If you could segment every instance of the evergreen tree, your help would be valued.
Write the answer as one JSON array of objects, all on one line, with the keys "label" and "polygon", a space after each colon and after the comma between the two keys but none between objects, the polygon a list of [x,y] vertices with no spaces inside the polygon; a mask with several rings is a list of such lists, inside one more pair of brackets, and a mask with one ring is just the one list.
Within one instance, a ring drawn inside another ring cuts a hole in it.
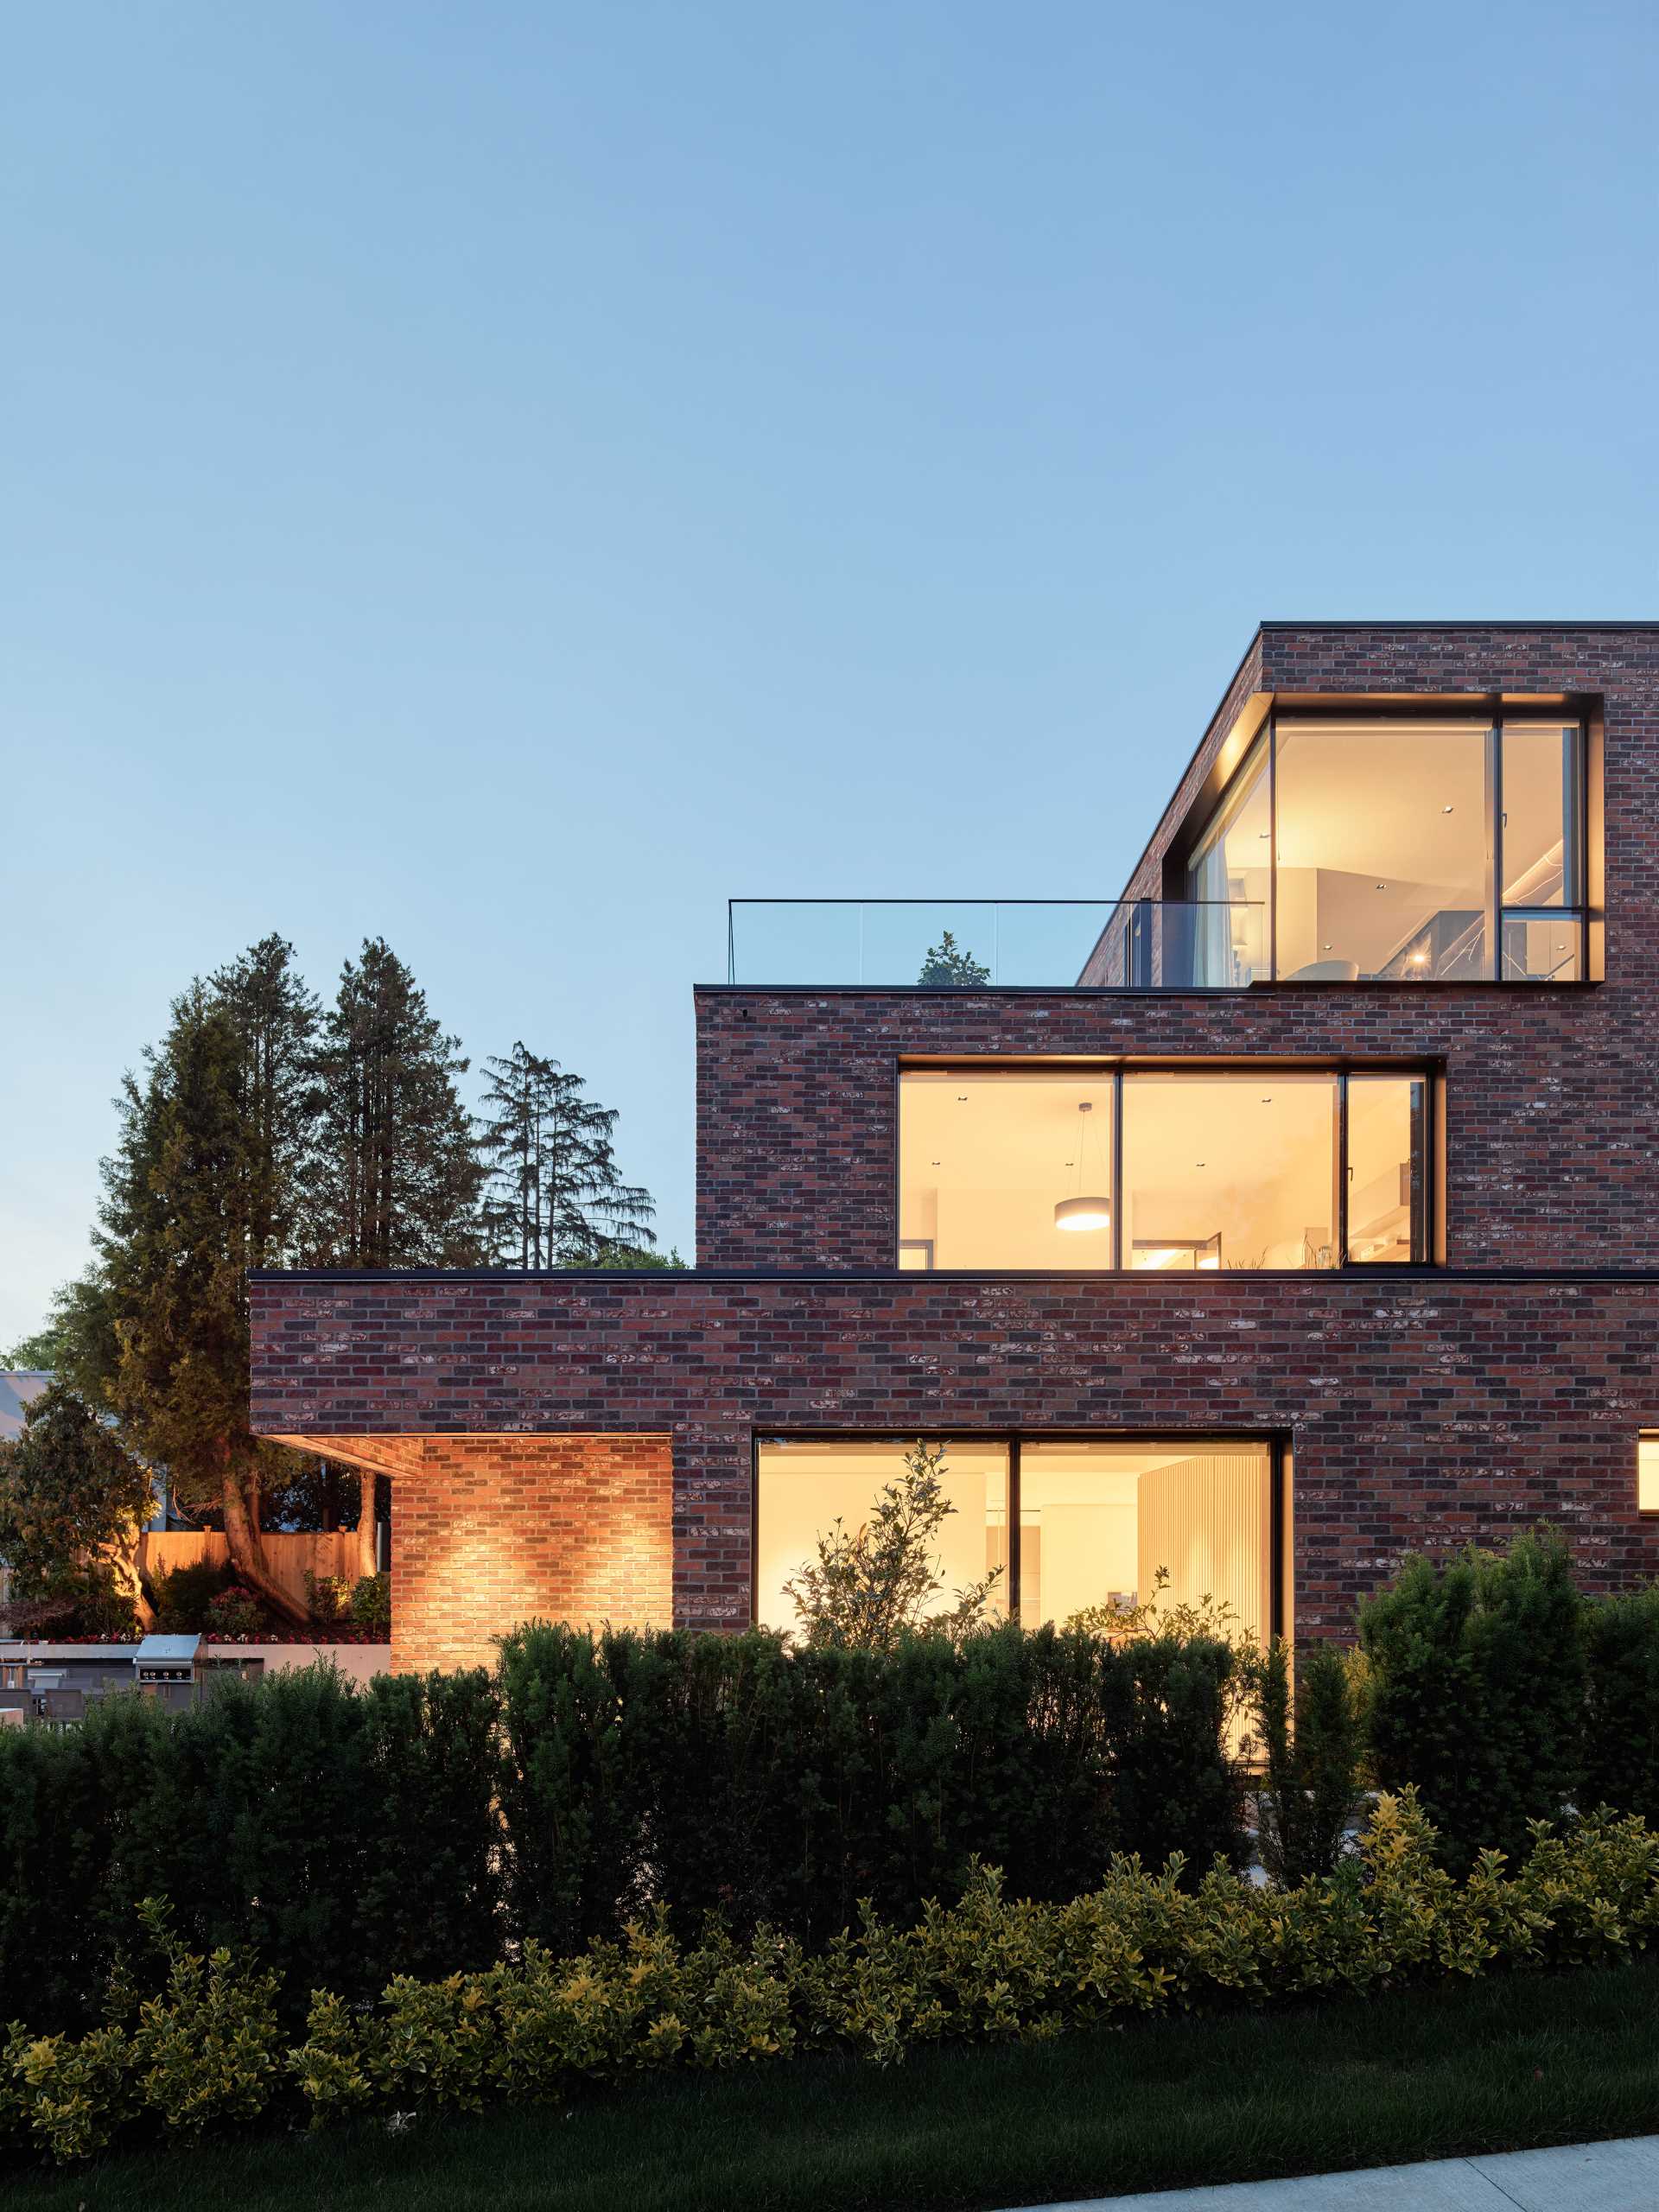
[{"label": "evergreen tree", "polygon": [[295,1167],[288,1124],[273,1101],[289,1094],[289,1066],[306,1043],[301,1003],[281,988],[288,948],[272,954],[270,941],[250,956],[263,980],[246,1002],[238,993],[248,963],[194,985],[176,1001],[163,1044],[146,1052],[143,1077],[127,1075],[117,1103],[121,1129],[114,1154],[104,1162],[97,1271],[74,1292],[77,1343],[69,1373],[119,1418],[124,1437],[146,1460],[166,1467],[176,1496],[220,1510],[232,1560],[240,1579],[276,1614],[299,1624],[307,1617],[269,1571],[260,1548],[257,1485],[261,1446],[250,1431],[247,1269],[290,1261],[295,1209],[287,1185]]},{"label": "evergreen tree", "polygon": [[470,1064],[458,1054],[459,1039],[443,1033],[409,969],[379,938],[365,941],[359,961],[345,963],[336,1003],[324,1019],[316,1068],[319,1079],[320,1154],[311,1198],[309,1239],[313,1265],[346,1268],[443,1268],[476,1264],[482,1247],[478,1202],[485,1174],[476,1157],[470,1120],[454,1084]]},{"label": "evergreen tree", "polygon": [[[308,1263],[340,1268],[442,1268],[475,1264],[484,1252],[480,1201],[483,1180],[470,1119],[454,1084],[469,1064],[428,1008],[425,995],[383,939],[365,940],[359,961],[344,963],[336,1004],[325,1016],[315,1066],[318,1149],[308,1195]],[[375,1573],[375,1476],[359,1472],[358,1573]]]},{"label": "evergreen tree", "polygon": [[921,987],[938,988],[976,987],[990,982],[990,969],[957,944],[952,932],[946,929],[938,944],[928,949],[917,981]]},{"label": "evergreen tree", "polygon": [[654,1245],[654,1205],[646,1189],[622,1182],[615,1165],[613,1135],[618,1113],[588,1097],[583,1079],[519,1043],[505,1058],[493,1056],[486,1061],[486,1116],[480,1130],[480,1147],[488,1165],[489,1187],[483,1216],[492,1255],[499,1262],[525,1268],[639,1264]]},{"label": "evergreen tree", "polygon": [[150,1472],[130,1456],[113,1433],[66,1386],[54,1382],[27,1408],[22,1435],[0,1443],[0,1555],[11,1573],[7,1624],[18,1627],[73,1615],[86,1628],[105,1631],[149,1624],[152,1614],[142,1586],[137,1561],[138,1537],[153,1508],[154,1487]]}]

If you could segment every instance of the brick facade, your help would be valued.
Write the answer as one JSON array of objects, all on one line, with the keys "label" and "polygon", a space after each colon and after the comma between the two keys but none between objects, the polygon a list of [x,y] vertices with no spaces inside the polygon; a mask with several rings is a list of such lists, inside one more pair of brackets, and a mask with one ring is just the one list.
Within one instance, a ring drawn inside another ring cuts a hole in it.
[{"label": "brick facade", "polygon": [[627,1625],[669,1624],[671,1618],[671,1458],[665,1436],[556,1435],[351,1439],[352,1456],[393,1475],[397,1536],[392,1549],[392,1666],[397,1671],[487,1663],[493,1636],[531,1617]]},{"label": "brick facade", "polygon": [[[1659,1522],[1636,1511],[1636,1438],[1659,1411],[1659,626],[1557,629],[1264,626],[1135,871],[1134,890],[1157,896],[1166,855],[1238,715],[1268,694],[1576,694],[1596,704],[1605,739],[1606,981],[1595,986],[1269,986],[1236,994],[1147,996],[1104,991],[698,990],[698,1270],[690,1274],[254,1278],[254,1426],[384,1467],[394,1476],[396,1663],[455,1663],[525,1613],[663,1618],[669,1596],[678,1621],[728,1629],[749,1618],[753,1437],[773,1431],[1273,1433],[1293,1451],[1292,1575],[1299,1633],[1349,1633],[1356,1598],[1389,1576],[1406,1551],[1491,1537],[1543,1516],[1567,1528],[1595,1588],[1659,1573]],[[1446,1266],[1434,1270],[1165,1277],[900,1275],[895,1272],[897,1070],[905,1059],[976,1056],[1431,1061],[1445,1072]]]},{"label": "brick facade", "polygon": [[[512,1464],[539,1429],[594,1432],[553,1440],[597,1469],[613,1421],[672,1439],[675,1617],[695,1626],[734,1627],[748,1620],[753,1435],[779,1429],[950,1433],[1007,1429],[1281,1433],[1294,1446],[1294,1573],[1299,1631],[1347,1632],[1356,1597],[1389,1575],[1404,1552],[1490,1536],[1544,1515],[1567,1527],[1595,1587],[1659,1573],[1659,1523],[1636,1512],[1636,1436],[1659,1423],[1659,1281],[1486,1280],[1446,1275],[960,1280],[944,1277],[790,1281],[710,1277],[264,1278],[254,1281],[256,1425],[272,1435],[346,1431],[368,1456],[375,1431],[502,1431],[464,1446]],[[470,1505],[423,1489],[426,1542],[460,1542]],[[495,1586],[519,1615],[549,1602],[508,1576]],[[528,1470],[512,1510],[532,1521],[542,1507]],[[395,1557],[406,1543],[405,1485],[394,1487]],[[501,1522],[517,1543],[524,1518]]]}]

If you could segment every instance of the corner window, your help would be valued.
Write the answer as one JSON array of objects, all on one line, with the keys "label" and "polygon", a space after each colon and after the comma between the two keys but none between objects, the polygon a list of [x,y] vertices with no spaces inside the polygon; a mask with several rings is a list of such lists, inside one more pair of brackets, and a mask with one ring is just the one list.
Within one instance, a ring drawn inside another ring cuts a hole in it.
[{"label": "corner window", "polygon": [[1205,980],[1229,981],[1220,934],[1261,904],[1272,923],[1256,970],[1288,982],[1576,982],[1585,979],[1585,742],[1580,721],[1540,715],[1385,717],[1276,712],[1192,849],[1185,887]]},{"label": "corner window", "polygon": [[903,1268],[1205,1273],[1268,1269],[1323,1270],[1347,1264],[1422,1264],[1427,1258],[1428,1081],[1423,1071],[1193,1068],[908,1070],[900,1073],[899,1265]]}]

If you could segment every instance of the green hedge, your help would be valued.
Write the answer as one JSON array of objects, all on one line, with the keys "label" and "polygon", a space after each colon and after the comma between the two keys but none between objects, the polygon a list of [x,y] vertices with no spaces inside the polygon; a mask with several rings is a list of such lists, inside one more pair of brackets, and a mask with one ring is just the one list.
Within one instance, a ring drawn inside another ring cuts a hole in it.
[{"label": "green hedge", "polygon": [[773,1635],[588,1634],[532,1624],[505,1641],[498,1673],[378,1679],[365,1692],[321,1669],[226,1687],[177,1717],[133,1699],[108,1700],[71,1732],[29,1729],[0,1734],[0,1987],[29,1989],[36,2022],[55,2028],[90,2018],[116,1946],[141,1897],[165,1899],[181,1936],[201,1949],[246,1944],[274,1971],[289,2017],[315,1986],[359,1999],[397,1973],[425,1976],[484,1966],[527,1937],[568,1953],[664,1898],[688,1936],[715,1910],[741,1934],[764,1922],[815,1945],[850,1923],[863,1897],[895,1919],[912,1917],[926,1896],[957,1894],[975,1857],[1002,1865],[1014,1894],[1057,1898],[1088,1887],[1116,1851],[1239,1863],[1245,1849],[1239,1789],[1222,1751],[1221,1699],[1230,1656],[1212,1643],[1147,1643],[1120,1649],[1084,1636],[1001,1628],[963,1644],[919,1636],[892,1655],[789,1650]]},{"label": "green hedge", "polygon": [[1544,1528],[1519,1535],[1502,1554],[1468,1549],[1442,1562],[1410,1560],[1390,1587],[1361,1605],[1360,1637],[1370,1666],[1369,1751],[1376,1781],[1386,1789],[1414,1785],[1439,1832],[1446,1864],[1460,1872],[1489,1845],[1518,1859],[1529,1848],[1529,1822],[1603,1806],[1659,1821],[1659,1589],[1615,1600],[1588,1598],[1577,1588],[1570,1552],[1559,1534]]},{"label": "green hedge", "polygon": [[892,1653],[790,1648],[765,1630],[725,1639],[681,1632],[600,1637],[534,1624],[505,1640],[500,1669],[505,1742],[502,1801],[508,1839],[511,1916],[516,1930],[561,1951],[617,1929],[655,1897],[670,1901],[679,1931],[692,1935],[711,1910],[741,1934],[764,1923],[816,1945],[851,1922],[863,1899],[887,1916],[912,1916],[925,1897],[957,1894],[975,1858],[1001,1866],[1014,1894],[1052,1899],[1087,1888],[1115,1852],[1242,1863],[1245,1850],[1239,1789],[1223,1751],[1222,1694],[1232,1662],[1224,1647],[1209,1641],[1111,1643],[1081,1634],[1003,1627],[953,1643],[941,1637],[912,1637]]},{"label": "green hedge", "polygon": [[976,1866],[957,1904],[931,1904],[900,1925],[869,1912],[816,1954],[765,1930],[743,1942],[716,1928],[688,1947],[658,1915],[565,1960],[531,1942],[513,1962],[436,1981],[398,1978],[367,2008],[319,1989],[299,2035],[283,2032],[272,1976],[224,1951],[203,1960],[171,1936],[156,1907],[139,1916],[163,1955],[144,1998],[133,1974],[113,1990],[104,2025],[85,2037],[42,2037],[14,2022],[0,2052],[0,2136],[65,2161],[92,2155],[132,2120],[184,2137],[286,2111],[317,2124],[365,2110],[474,2109],[505,2101],[560,2101],[579,2086],[666,2069],[732,2067],[831,2049],[889,2063],[930,2041],[1032,2038],[1172,2012],[1270,2006],[1314,1992],[1371,1990],[1497,1971],[1611,1962],[1644,1950],[1659,1932],[1659,1836],[1637,1820],[1586,1821],[1564,1837],[1543,1833],[1513,1874],[1487,1854],[1460,1883],[1436,1862],[1433,1833],[1409,1793],[1378,1803],[1357,1862],[1342,1876],[1270,1892],[1222,1866],[1189,1885],[1178,1862],[1154,1874],[1134,1859],[1116,1859],[1090,1892],[1057,1903],[1011,1899],[999,1875]]},{"label": "green hedge", "polygon": [[487,1676],[379,1677],[361,1691],[330,1669],[280,1674],[260,1684],[222,1683],[198,1707],[174,1715],[135,1697],[105,1700],[75,1730],[15,1729],[0,1733],[0,1989],[29,1992],[32,2019],[51,2027],[86,2018],[97,2007],[118,1944],[130,1936],[136,1903],[148,1896],[168,1901],[181,1935],[203,1950],[227,1943],[253,1947],[296,2002],[314,1985],[371,1996],[394,1970],[428,1975],[493,1960],[499,1945],[499,1837],[493,1814],[496,1700]]}]

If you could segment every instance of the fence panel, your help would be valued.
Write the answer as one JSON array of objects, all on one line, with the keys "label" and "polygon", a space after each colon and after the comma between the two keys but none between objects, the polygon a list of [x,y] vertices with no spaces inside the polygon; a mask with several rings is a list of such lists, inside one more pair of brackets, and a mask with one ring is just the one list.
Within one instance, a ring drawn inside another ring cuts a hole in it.
[{"label": "fence panel", "polygon": [[[264,1554],[273,1575],[281,1586],[302,1605],[308,1601],[307,1571],[320,1579],[338,1575],[354,1580],[357,1573],[357,1532],[344,1530],[334,1532],[266,1532],[263,1537]],[[141,1566],[150,1574],[207,1561],[224,1565],[229,1558],[226,1536],[218,1531],[150,1531],[141,1538]]]}]

